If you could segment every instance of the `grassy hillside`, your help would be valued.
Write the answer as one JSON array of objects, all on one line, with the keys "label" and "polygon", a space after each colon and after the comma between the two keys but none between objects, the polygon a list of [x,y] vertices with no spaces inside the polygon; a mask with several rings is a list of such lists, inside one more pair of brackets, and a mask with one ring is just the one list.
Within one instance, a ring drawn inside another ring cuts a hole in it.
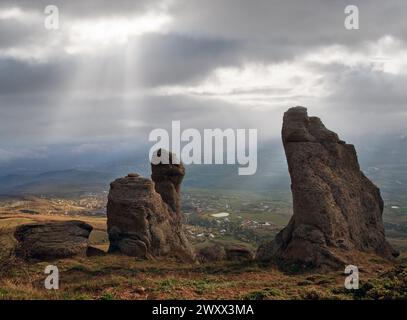
[{"label": "grassy hillside", "polygon": [[[359,257],[360,281],[361,289],[357,291],[344,290],[345,275],[341,272],[292,274],[280,272],[275,266],[261,266],[254,262],[221,262],[201,264],[181,264],[175,261],[139,261],[131,257],[112,255],[76,258],[28,264],[12,257],[9,250],[13,247],[14,241],[11,235],[16,225],[35,221],[80,219],[92,224],[94,228],[90,237],[91,245],[107,250],[106,219],[101,217],[76,217],[37,215],[7,215],[0,219],[1,266],[0,271],[0,299],[160,299],[366,299],[389,298],[407,298],[407,272],[405,267],[389,263],[370,255],[364,254]],[[60,272],[60,290],[51,291],[44,288],[44,268],[50,263],[57,266]]]}]

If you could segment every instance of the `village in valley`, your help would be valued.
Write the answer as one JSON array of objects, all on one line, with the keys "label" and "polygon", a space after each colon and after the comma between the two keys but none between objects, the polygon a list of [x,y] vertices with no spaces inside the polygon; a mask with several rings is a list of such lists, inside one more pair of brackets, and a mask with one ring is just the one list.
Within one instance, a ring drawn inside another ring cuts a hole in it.
[{"label": "village in valley", "polygon": [[[281,202],[277,205],[265,196],[259,201],[250,194],[245,195],[228,192],[212,192],[206,189],[186,190],[182,192],[182,209],[185,219],[185,226],[187,235],[193,243],[202,243],[222,241],[244,243],[255,246],[261,240],[267,239],[273,236],[287,223],[291,213],[290,204],[285,208]],[[34,195],[6,197],[0,198],[0,215],[2,219],[15,217],[24,218],[34,218],[38,216],[65,216],[66,218],[85,217],[106,218],[107,191],[99,193],[87,193],[74,197],[70,196],[64,197],[48,195]]]}]

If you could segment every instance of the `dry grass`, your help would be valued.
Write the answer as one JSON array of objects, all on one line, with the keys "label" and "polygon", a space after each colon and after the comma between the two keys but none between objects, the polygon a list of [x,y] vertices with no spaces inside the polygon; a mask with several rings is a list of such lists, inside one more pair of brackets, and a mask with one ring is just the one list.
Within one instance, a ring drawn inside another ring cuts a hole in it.
[{"label": "dry grass", "polygon": [[[345,290],[343,285],[345,277],[341,272],[293,274],[285,274],[273,267],[263,268],[254,263],[217,263],[202,265],[181,264],[174,261],[137,261],[133,258],[119,255],[108,255],[96,257],[68,259],[51,262],[60,269],[60,289],[55,291],[45,290],[44,285],[45,275],[44,270],[47,263],[41,263],[15,266],[14,272],[10,273],[6,278],[0,279],[0,298],[5,299],[351,299],[355,297],[353,292]],[[374,281],[381,281],[377,274],[361,270],[361,283],[373,283],[377,286],[382,286]]]},{"label": "dry grass", "polygon": [[[33,221],[42,221],[49,220],[51,216],[33,216],[20,215],[0,220],[0,243],[1,247],[0,282],[0,299],[338,299],[381,298],[383,294],[388,298],[407,298],[407,294],[403,288],[406,284],[399,277],[405,277],[405,268],[393,273],[394,266],[372,255],[361,255],[356,258],[360,271],[360,277],[363,288],[359,295],[344,289],[345,275],[341,272],[289,274],[280,271],[272,266],[265,268],[254,263],[241,263],[223,262],[197,265],[185,264],[174,261],[138,261],[130,257],[115,255],[97,256],[85,258],[81,257],[41,263],[27,264],[15,258],[12,249],[16,243],[11,234],[16,224],[23,223],[29,218]],[[106,248],[105,220],[101,218],[82,218],[81,219],[93,225],[95,229],[91,237],[92,244]],[[60,290],[46,290],[44,286],[45,275],[44,270],[48,264],[56,265],[60,272]],[[52,216],[53,220],[67,220],[73,217],[58,217]],[[398,284],[393,291],[388,285]]]}]

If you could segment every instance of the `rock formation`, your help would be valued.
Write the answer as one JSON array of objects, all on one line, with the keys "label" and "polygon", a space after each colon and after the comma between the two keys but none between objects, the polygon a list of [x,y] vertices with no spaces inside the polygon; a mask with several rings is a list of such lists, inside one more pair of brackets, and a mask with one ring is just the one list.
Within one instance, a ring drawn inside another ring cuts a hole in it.
[{"label": "rock formation", "polygon": [[142,177],[137,174],[130,174],[126,177],[118,179],[111,183],[107,207],[108,229],[110,244],[109,252],[118,252],[143,259],[171,256],[186,261],[193,261],[195,257],[193,250],[184,233],[182,226],[182,220],[179,207],[180,199],[180,185],[185,172],[182,164],[171,164],[162,164],[152,165],[152,176],[154,181]]},{"label": "rock formation", "polygon": [[160,148],[152,157],[159,157],[162,159],[167,157],[169,164],[151,164],[152,173],[151,177],[155,184],[155,189],[161,196],[165,203],[167,203],[176,216],[181,217],[180,208],[180,190],[181,184],[185,174],[185,169],[183,165],[176,157],[173,153],[170,153]]},{"label": "rock formation", "polygon": [[93,228],[89,224],[79,221],[66,221],[60,222],[37,223],[21,225],[16,228],[14,235],[18,241],[18,245],[16,251],[17,255],[28,260],[52,260],[62,258],[66,258],[74,256],[86,256],[88,248],[89,242],[88,238]]},{"label": "rock formation", "polygon": [[203,247],[197,250],[197,257],[200,262],[210,262],[226,260],[226,253],[224,247],[220,245],[215,244],[215,245]]},{"label": "rock formation", "polygon": [[197,254],[199,261],[203,262],[224,261],[252,261],[255,257],[254,251],[245,246],[241,245],[229,245],[216,244],[212,245],[203,247],[198,250]]},{"label": "rock formation", "polygon": [[227,261],[250,261],[254,259],[255,255],[253,251],[245,246],[239,245],[231,245],[225,247],[226,257]]},{"label": "rock formation", "polygon": [[327,129],[318,117],[308,117],[306,107],[296,107],[288,110],[284,115],[282,137],[292,183],[291,186],[293,198],[293,215],[289,223],[276,237],[274,241],[260,245],[256,257],[261,261],[273,261],[283,266],[295,265],[301,268],[318,267],[339,268],[348,263],[358,251],[374,253],[386,259],[392,259],[397,254],[386,241],[382,219],[383,203],[379,189],[361,172],[354,146],[339,139],[337,134]]}]

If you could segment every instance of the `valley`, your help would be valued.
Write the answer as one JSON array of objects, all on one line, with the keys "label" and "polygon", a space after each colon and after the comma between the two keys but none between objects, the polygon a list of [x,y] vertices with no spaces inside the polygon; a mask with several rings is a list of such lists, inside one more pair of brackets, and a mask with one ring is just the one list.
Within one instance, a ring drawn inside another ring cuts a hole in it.
[{"label": "valley", "polygon": [[[282,192],[276,195],[232,190],[216,190],[193,188],[186,188],[182,194],[182,208],[188,237],[194,245],[204,246],[216,243],[239,243],[254,248],[264,241],[271,240],[288,222],[292,214],[291,194]],[[19,224],[38,221],[57,220],[82,220],[98,226],[91,235],[95,245],[107,248],[108,239],[105,226],[107,194],[103,192],[98,193],[84,193],[77,197],[68,196],[60,197],[43,195],[35,196],[1,196],[0,201],[0,228],[14,227]],[[401,253],[400,259],[407,260],[407,203],[396,209],[389,205],[385,205],[384,218],[387,238]],[[228,213],[228,216],[215,217],[220,213]]]}]

